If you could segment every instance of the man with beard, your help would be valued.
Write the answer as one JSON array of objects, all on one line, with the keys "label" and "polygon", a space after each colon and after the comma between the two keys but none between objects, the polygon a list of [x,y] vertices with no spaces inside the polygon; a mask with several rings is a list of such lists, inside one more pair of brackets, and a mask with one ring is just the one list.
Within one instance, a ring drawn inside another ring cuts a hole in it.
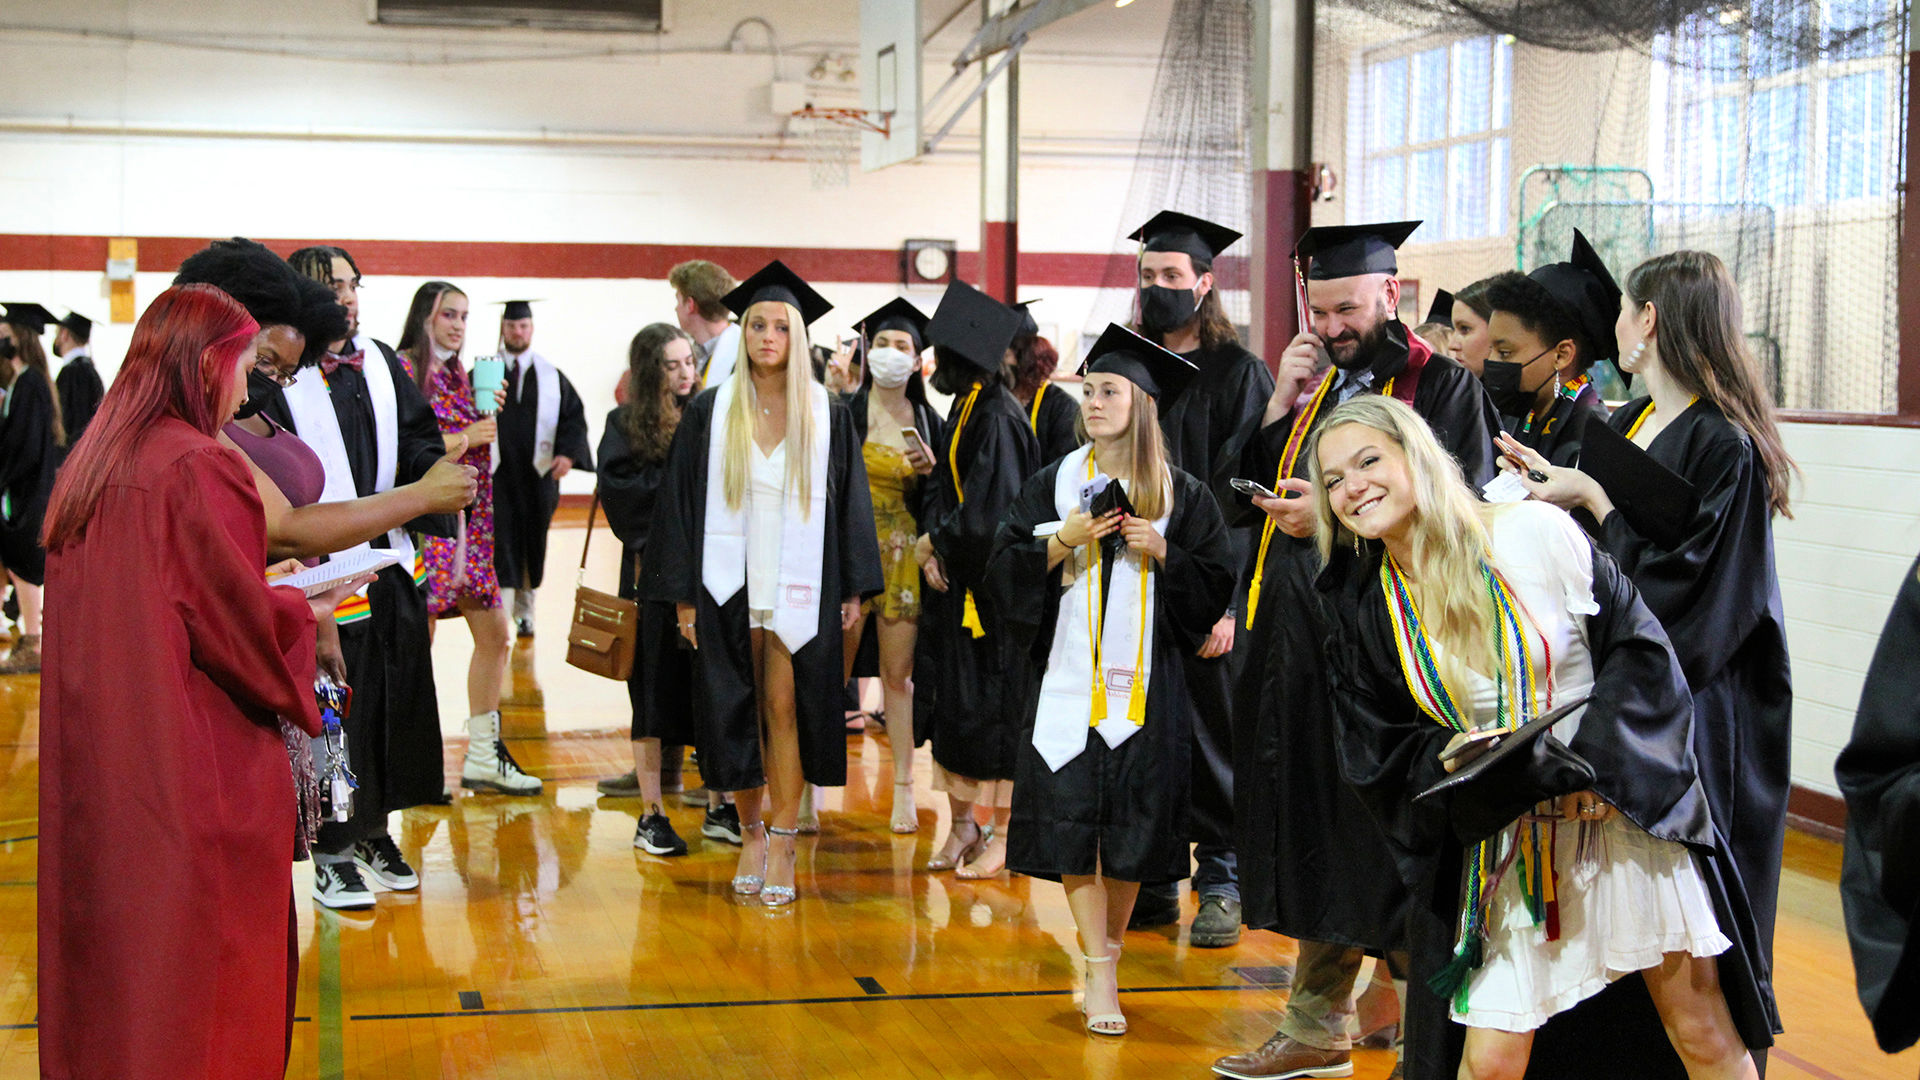
[{"label": "man with beard", "polygon": [[[370,908],[374,898],[361,872],[389,890],[412,890],[420,883],[387,831],[390,811],[446,800],[439,718],[429,647],[428,616],[413,557],[381,571],[363,599],[344,603],[336,617],[354,703],[346,721],[348,760],[360,783],[349,822],[323,822],[315,848],[315,900],[331,908]],[[309,444],[325,465],[326,487],[321,502],[362,497],[417,480],[448,452],[435,417],[397,355],[388,346],[361,333],[358,321],[359,270],[347,251],[336,247],[299,249],[288,260],[298,272],[330,286],[348,315],[349,333],[289,387],[270,398],[262,412]],[[412,553],[412,531],[451,537],[457,531],[449,516],[425,517],[389,534],[383,546]]]},{"label": "man with beard", "polygon": [[[1226,483],[1224,446],[1233,435],[1260,414],[1273,390],[1274,380],[1262,360],[1242,346],[1223,307],[1213,271],[1215,259],[1243,235],[1220,225],[1176,211],[1162,211],[1129,236],[1141,242],[1139,307],[1141,334],[1198,367],[1191,389],[1176,400],[1162,419],[1173,465],[1212,487]],[[1242,906],[1234,847],[1231,684],[1240,664],[1234,651],[1236,612],[1230,606],[1196,654],[1185,657],[1185,678],[1194,711],[1190,821],[1196,867],[1191,886],[1199,904],[1188,939],[1196,947],[1217,948],[1236,944],[1241,936]],[[1177,884],[1143,885],[1130,925],[1138,927],[1175,922],[1179,916]],[[1254,524],[1246,521],[1230,531],[1237,565],[1245,565],[1254,541]]]},{"label": "man with beard", "polygon": [[512,614],[520,638],[534,637],[533,615],[536,591],[542,583],[549,527],[560,498],[559,483],[574,467],[590,471],[594,468],[583,404],[568,378],[532,347],[533,319],[530,300],[506,301],[501,319],[499,356],[505,361],[507,399],[498,415],[500,460],[494,479],[495,507],[495,567],[502,588],[513,591]]},{"label": "man with beard", "polygon": [[[1307,283],[1311,328],[1297,335],[1281,358],[1274,390],[1261,415],[1238,433],[1225,451],[1239,476],[1270,487],[1278,497],[1252,500],[1264,514],[1242,601],[1242,647],[1249,651],[1233,702],[1237,837],[1247,925],[1297,938],[1299,950],[1287,1011],[1275,1035],[1254,1051],[1220,1058],[1213,1071],[1240,1080],[1351,1075],[1350,998],[1364,955],[1389,956],[1397,977],[1405,974],[1406,923],[1412,908],[1385,839],[1339,771],[1324,649],[1325,625],[1314,584],[1321,565],[1313,540],[1314,501],[1305,446],[1318,421],[1339,403],[1363,393],[1387,394],[1408,403],[1429,423],[1476,487],[1495,475],[1493,440],[1499,422],[1477,380],[1457,363],[1433,353],[1395,317],[1400,294],[1395,251],[1420,222],[1312,228],[1301,237],[1295,255],[1311,259]],[[1405,982],[1395,982],[1407,1016]]]}]

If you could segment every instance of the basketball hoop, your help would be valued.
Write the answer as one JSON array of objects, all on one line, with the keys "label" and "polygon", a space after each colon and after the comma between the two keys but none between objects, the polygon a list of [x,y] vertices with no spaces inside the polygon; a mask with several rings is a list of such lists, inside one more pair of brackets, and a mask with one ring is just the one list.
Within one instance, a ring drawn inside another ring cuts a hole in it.
[{"label": "basketball hoop", "polygon": [[884,114],[869,114],[866,110],[847,108],[819,108],[808,106],[792,112],[790,131],[800,142],[805,152],[811,186],[815,190],[844,188],[850,185],[851,163],[860,146],[862,132],[871,132],[886,136],[890,126],[890,118]]}]

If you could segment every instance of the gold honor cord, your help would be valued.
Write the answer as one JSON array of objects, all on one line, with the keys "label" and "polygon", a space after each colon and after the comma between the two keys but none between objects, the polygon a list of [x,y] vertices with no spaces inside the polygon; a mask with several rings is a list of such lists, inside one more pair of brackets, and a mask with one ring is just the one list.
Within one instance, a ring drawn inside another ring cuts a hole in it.
[{"label": "gold honor cord", "polygon": [[[1650,398],[1646,409],[1635,419],[1626,432],[1626,436],[1630,441],[1635,437],[1647,419],[1655,413],[1656,405]],[[1688,404],[1689,408],[1698,401],[1698,395],[1692,395]]]},{"label": "gold honor cord", "polygon": [[[1282,482],[1292,475],[1300,451],[1322,404],[1336,378],[1336,372],[1328,371],[1313,395],[1305,411],[1296,417],[1276,475],[1274,489],[1278,492]],[[1267,555],[1278,523],[1269,515],[1263,523],[1255,568],[1249,587],[1246,625],[1249,630],[1253,627],[1259,604]],[[1379,392],[1390,396],[1395,381],[1390,378]]]},{"label": "gold honor cord", "polygon": [[[1092,671],[1090,727],[1096,727],[1108,717],[1108,705],[1103,673],[1103,650],[1105,603],[1100,574],[1102,541],[1096,538],[1087,545],[1090,549],[1089,582],[1087,604]],[[1144,652],[1146,600],[1149,581],[1149,555],[1140,556],[1140,596],[1136,659],[1127,711],[1128,719],[1137,726],[1143,726],[1146,718],[1146,698],[1143,674],[1145,665]],[[1088,480],[1095,475],[1094,453],[1089,452],[1087,460]]]},{"label": "gold honor cord", "polygon": [[1037,422],[1042,400],[1048,386],[1044,381],[1036,390],[1030,406],[1030,428],[1037,436]]},{"label": "gold honor cord", "polygon": [[[959,421],[950,440],[948,457],[950,472],[959,504],[965,504],[965,495],[958,473],[957,464],[957,447],[982,387],[981,382],[975,382],[963,404]],[[976,640],[987,635],[980,618],[975,598],[971,590],[967,588],[964,592],[963,607],[963,626]]]}]

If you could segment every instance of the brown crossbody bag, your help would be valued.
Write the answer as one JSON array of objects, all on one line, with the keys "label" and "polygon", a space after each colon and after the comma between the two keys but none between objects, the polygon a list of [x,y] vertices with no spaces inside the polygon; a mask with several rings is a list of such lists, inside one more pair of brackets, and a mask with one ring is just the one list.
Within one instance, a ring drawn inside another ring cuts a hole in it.
[{"label": "brown crossbody bag", "polygon": [[632,672],[638,639],[638,603],[634,601],[586,587],[584,577],[594,524],[598,512],[599,496],[596,486],[590,511],[576,588],[573,616],[569,627],[567,661],[570,665],[599,676],[619,681],[626,681]]}]

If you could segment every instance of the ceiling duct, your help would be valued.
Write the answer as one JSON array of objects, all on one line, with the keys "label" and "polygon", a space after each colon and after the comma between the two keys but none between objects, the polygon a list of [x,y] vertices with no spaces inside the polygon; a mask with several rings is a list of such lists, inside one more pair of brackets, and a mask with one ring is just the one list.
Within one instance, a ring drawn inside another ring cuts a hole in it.
[{"label": "ceiling duct", "polygon": [[659,33],[666,28],[665,8],[669,0],[374,0],[374,21],[388,25],[423,27],[473,27]]}]

